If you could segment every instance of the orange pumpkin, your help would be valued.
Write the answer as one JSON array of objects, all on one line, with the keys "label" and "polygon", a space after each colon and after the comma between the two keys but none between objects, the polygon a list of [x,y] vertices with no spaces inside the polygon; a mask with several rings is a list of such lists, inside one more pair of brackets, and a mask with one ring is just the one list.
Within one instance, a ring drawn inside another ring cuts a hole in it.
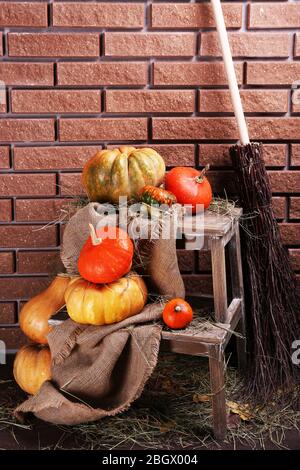
[{"label": "orange pumpkin", "polygon": [[39,390],[42,384],[47,380],[51,380],[51,354],[48,346],[36,345],[33,344],[24,346],[18,351],[14,363],[13,371],[14,377],[19,386],[26,392],[34,396]]},{"label": "orange pumpkin", "polygon": [[179,298],[175,298],[168,302],[165,307],[163,311],[163,321],[169,328],[174,329],[180,329],[184,328],[192,321],[193,317],[193,312],[191,306],[184,300]]},{"label": "orange pumpkin", "polygon": [[73,321],[83,324],[101,325],[115,323],[123,320],[140,312],[143,308],[147,300],[147,288],[142,278],[137,275],[133,274],[122,278],[110,284],[93,284],[80,277],[72,279],[66,291],[65,297],[67,310],[70,317]]},{"label": "orange pumpkin", "polygon": [[52,328],[47,321],[65,305],[64,295],[67,287],[70,281],[70,277],[64,274],[60,274],[56,276],[47,289],[34,297],[25,304],[21,311],[19,320],[21,329],[27,337],[35,343],[48,344],[47,337]]},{"label": "orange pumpkin", "polygon": [[204,209],[208,208],[212,200],[212,188],[205,174],[209,167],[208,165],[205,169],[200,172],[194,168],[186,167],[175,167],[166,175],[165,182],[166,189],[172,192],[176,197],[178,203],[191,206],[194,213],[203,206]]},{"label": "orange pumpkin", "polygon": [[91,235],[86,242],[81,251],[78,262],[78,271],[83,278],[94,283],[109,283],[118,279],[128,273],[131,267],[134,249],[133,243],[127,233],[123,230],[117,227],[111,227],[107,226],[96,231],[91,223],[90,230]]}]

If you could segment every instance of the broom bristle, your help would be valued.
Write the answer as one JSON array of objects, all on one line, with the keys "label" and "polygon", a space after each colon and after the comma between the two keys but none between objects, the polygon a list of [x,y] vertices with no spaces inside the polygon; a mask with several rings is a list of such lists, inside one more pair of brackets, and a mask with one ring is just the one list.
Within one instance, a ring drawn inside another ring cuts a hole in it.
[{"label": "broom bristle", "polygon": [[245,213],[256,213],[255,217],[246,218],[243,222],[246,226],[242,232],[243,248],[243,267],[244,273],[246,313],[248,362],[247,391],[257,400],[267,400],[280,388],[285,390],[293,387],[296,381],[297,367],[292,362],[292,345],[293,341],[300,338],[300,300],[296,292],[296,279],[290,265],[287,250],[284,248],[272,206],[272,196],[267,173],[264,164],[261,144],[254,143],[248,145],[231,147],[230,152],[238,181],[239,199]]}]

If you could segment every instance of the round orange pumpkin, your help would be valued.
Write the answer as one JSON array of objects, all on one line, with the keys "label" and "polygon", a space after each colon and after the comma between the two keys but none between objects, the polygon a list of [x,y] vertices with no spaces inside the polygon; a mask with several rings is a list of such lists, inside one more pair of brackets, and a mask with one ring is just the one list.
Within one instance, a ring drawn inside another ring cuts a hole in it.
[{"label": "round orange pumpkin", "polygon": [[165,182],[166,189],[172,192],[176,197],[178,203],[192,206],[193,212],[197,212],[197,209],[203,207],[204,209],[208,208],[212,200],[212,189],[210,184],[205,175],[208,167],[201,171],[201,172],[193,168],[187,167],[175,167],[166,175]]},{"label": "round orange pumpkin", "polygon": [[146,303],[147,299],[147,288],[142,278],[137,275],[133,274],[122,278],[110,284],[96,284],[90,283],[81,277],[75,278],[71,281],[66,291],[65,298],[67,310],[70,317],[73,321],[83,324],[101,325],[115,323],[123,320],[140,312]]},{"label": "round orange pumpkin", "polygon": [[21,329],[27,337],[35,343],[48,344],[47,337],[52,328],[47,321],[65,305],[64,295],[67,287],[70,281],[70,277],[64,274],[60,274],[56,276],[47,289],[34,297],[25,304],[21,311],[19,321]]},{"label": "round orange pumpkin", "polygon": [[97,230],[90,223],[90,236],[81,250],[78,262],[78,271],[83,278],[94,283],[109,283],[115,281],[129,272],[131,267],[134,249],[133,243],[127,233],[123,230],[117,227],[111,227],[107,226]]},{"label": "round orange pumpkin", "polygon": [[17,354],[14,363],[13,371],[14,377],[19,386],[26,392],[34,396],[39,390],[42,384],[47,380],[51,380],[51,355],[49,347],[40,345],[31,344],[22,347]]},{"label": "round orange pumpkin", "polygon": [[193,317],[193,312],[191,307],[188,302],[180,298],[176,298],[169,301],[166,305],[163,311],[163,321],[169,328],[174,329],[180,329],[184,328],[192,321]]},{"label": "round orange pumpkin", "polygon": [[146,185],[158,186],[162,183],[165,173],[165,164],[163,158],[154,150],[150,148],[138,148],[122,146],[118,149],[108,149],[100,151],[85,164],[82,174],[82,182],[91,201],[102,202],[109,202],[119,204],[119,196],[125,196],[129,199],[137,198],[140,190]]}]

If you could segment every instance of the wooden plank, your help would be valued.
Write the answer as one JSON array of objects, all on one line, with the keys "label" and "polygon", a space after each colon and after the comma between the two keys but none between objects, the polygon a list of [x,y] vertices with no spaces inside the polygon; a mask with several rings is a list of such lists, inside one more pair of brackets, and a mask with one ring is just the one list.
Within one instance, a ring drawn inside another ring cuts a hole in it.
[{"label": "wooden plank", "polygon": [[[192,335],[184,334],[180,335],[178,334],[174,334],[170,332],[162,331],[162,339],[167,340],[178,341],[186,343],[192,343],[199,344],[197,343],[216,344],[220,344],[224,342],[228,332],[225,328],[212,327],[209,331],[204,332]],[[230,326],[227,325],[229,330]]]},{"label": "wooden plank", "polygon": [[175,339],[164,340],[164,338],[161,343],[161,349],[164,351],[175,353],[190,355],[197,356],[203,356],[207,357],[209,353],[208,345],[203,343],[198,342],[196,343],[188,341],[189,342],[183,341],[179,341]]},{"label": "wooden plank", "polygon": [[[229,232],[233,224],[240,216],[243,210],[239,208],[235,208],[230,215],[220,215],[215,213],[208,210],[195,216],[188,218],[184,218],[182,222],[179,226],[183,231],[187,235],[195,235],[195,233],[204,234],[204,236],[223,236]],[[199,231],[197,228],[199,225]]]},{"label": "wooden plank", "polygon": [[242,300],[239,298],[233,298],[227,310],[226,324],[227,323],[231,325],[229,326],[232,326],[234,317],[237,315],[239,318],[241,313]]}]

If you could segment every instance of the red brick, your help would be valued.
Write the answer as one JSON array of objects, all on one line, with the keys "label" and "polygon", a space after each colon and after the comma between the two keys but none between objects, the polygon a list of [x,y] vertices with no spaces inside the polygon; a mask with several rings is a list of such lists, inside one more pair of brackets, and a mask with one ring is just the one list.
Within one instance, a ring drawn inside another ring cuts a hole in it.
[{"label": "red brick", "polygon": [[9,56],[20,57],[99,57],[99,43],[100,39],[98,34],[88,33],[83,34],[73,33],[8,33],[8,48]]},{"label": "red brick", "polygon": [[107,140],[116,141],[147,140],[147,118],[113,119],[105,119],[97,118],[91,119],[87,118],[85,119],[60,119],[59,131],[60,141],[96,141]]},{"label": "red brick", "polygon": [[290,200],[290,213],[289,215],[291,219],[300,219],[300,197],[291,197]]},{"label": "red brick", "polygon": [[49,141],[53,141],[55,137],[54,126],[54,119],[0,119],[0,141],[22,142],[37,141],[35,142]]},{"label": "red brick", "polygon": [[15,303],[13,302],[2,302],[4,303],[0,303],[0,324],[12,324],[16,323],[16,314]]},{"label": "red brick", "polygon": [[211,275],[201,274],[194,274],[190,275],[183,275],[183,278],[186,289],[187,294],[189,294],[212,295],[213,292]]},{"label": "red brick", "polygon": [[298,87],[294,89],[292,93],[292,113],[300,113],[300,87],[299,89],[300,81],[297,86]]},{"label": "red brick", "polygon": [[[0,274],[10,274],[14,272],[14,257],[13,252],[0,252]],[[1,8],[1,4],[0,6]]]},{"label": "red brick", "polygon": [[8,222],[12,220],[12,206],[11,199],[0,199],[0,222]]},{"label": "red brick", "polygon": [[266,166],[274,166],[276,167],[285,166],[286,162],[286,160],[287,148],[285,144],[264,144],[263,147],[263,153],[264,159]]},{"label": "red brick", "polygon": [[211,252],[207,250],[200,250],[198,254],[198,269],[201,271],[207,271],[207,272],[211,271]]},{"label": "red brick", "polygon": [[247,62],[247,84],[252,85],[286,85],[290,87],[294,81],[299,80],[300,72],[300,63],[296,62]]},{"label": "red brick", "polygon": [[[167,3],[159,4],[160,3],[151,5],[151,24],[152,28],[169,29],[189,29],[208,28],[215,27],[215,22],[212,9],[209,4],[194,4],[172,3]],[[225,21],[228,28],[240,28],[242,25],[242,3],[234,4],[222,4]]]},{"label": "red brick", "polygon": [[293,270],[298,271],[300,270],[300,249],[290,249],[289,252],[290,259],[292,268]]},{"label": "red brick", "polygon": [[250,13],[248,27],[257,29],[278,28],[282,29],[285,28],[296,28],[300,27],[300,10],[299,5],[295,4],[277,3],[253,3],[249,5]]},{"label": "red brick", "polygon": [[85,195],[85,191],[82,185],[81,178],[81,173],[61,173],[60,176],[60,194],[63,196],[72,196]]},{"label": "red brick", "polygon": [[[153,118],[153,138],[156,140],[170,139],[168,140],[186,140],[209,139],[221,140],[225,139],[238,139],[239,137],[235,120],[231,118],[186,118]],[[276,139],[277,140],[282,139],[291,140],[299,138],[299,132],[300,118],[248,118],[247,120],[250,133],[252,140]]]},{"label": "red brick", "polygon": [[148,68],[147,63],[143,62],[85,62],[75,63],[68,62],[66,63],[58,63],[58,85],[95,86],[141,86],[147,84],[147,74]]},{"label": "red brick", "polygon": [[54,73],[53,64],[49,63],[20,63],[22,62],[14,63],[2,62],[0,65],[0,78],[6,85],[41,86],[49,86],[53,85],[54,81]]},{"label": "red brick", "polygon": [[299,245],[300,243],[300,224],[292,223],[283,223],[279,225],[282,238],[284,244],[287,245]]},{"label": "red brick", "polygon": [[272,203],[276,219],[284,219],[285,215],[286,199],[287,198],[281,197],[273,197],[272,199]]},{"label": "red brick", "polygon": [[[153,64],[154,70],[154,85],[171,85],[196,86],[227,85],[227,80],[223,63],[219,62],[211,63],[213,62],[157,62]],[[242,83],[243,72],[242,67],[242,63],[235,63],[235,68],[237,76],[238,82]]]},{"label": "red brick", "polygon": [[99,113],[101,110],[101,92],[96,90],[14,90],[11,92],[12,112],[17,113],[26,113],[35,114],[39,113],[43,114],[48,113]]},{"label": "red brick", "polygon": [[291,149],[291,165],[294,166],[300,166],[300,144],[292,144]]},{"label": "red brick", "polygon": [[[233,57],[288,57],[292,38],[290,34],[284,33],[229,33],[229,39]],[[217,33],[208,32],[201,35],[201,39],[200,54],[203,56],[221,56],[221,52],[218,39]]]},{"label": "red brick", "polygon": [[47,222],[57,220],[58,218],[63,216],[61,209],[68,206],[68,200],[64,199],[16,199],[16,221],[21,222],[35,222],[40,221]]},{"label": "red brick", "polygon": [[[231,166],[232,164],[229,152],[229,148],[231,147],[231,144],[199,144],[199,164],[204,166],[207,164],[218,167],[225,166]],[[264,144],[263,149],[263,153],[264,159],[266,166],[274,166],[276,167],[285,166],[286,160],[286,144]]]},{"label": "red brick", "polygon": [[[288,110],[289,91],[269,90],[242,90],[241,95],[244,111],[247,113],[286,113]],[[229,112],[233,113],[233,109],[229,91],[225,90],[201,90],[199,96],[199,111],[202,112],[216,113]]]},{"label": "red brick", "polygon": [[295,57],[300,57],[300,34],[298,33],[296,34],[295,51]]},{"label": "red brick", "polygon": [[106,92],[106,112],[113,113],[159,113],[192,113],[195,109],[195,91],[189,90],[132,90],[128,91],[122,90],[110,90]]},{"label": "red brick", "polygon": [[[189,144],[183,144],[169,145],[165,144],[159,145],[154,145],[150,144],[151,148],[155,149],[163,158],[167,166],[171,167],[174,166],[194,166],[195,164],[194,150],[194,146]],[[143,145],[140,146],[143,147]]]},{"label": "red brick", "polygon": [[47,27],[48,23],[47,12],[47,3],[31,2],[22,3],[18,2],[9,2],[0,2],[0,27]]},{"label": "red brick", "polygon": [[0,86],[0,114],[8,112],[7,111],[7,101],[6,92],[5,88],[1,85]]},{"label": "red brick", "polygon": [[155,56],[159,57],[168,56],[175,56],[191,57],[195,55],[196,39],[195,35],[192,33],[105,33],[105,56],[125,57],[136,56],[136,57]]},{"label": "red brick", "polygon": [[6,349],[7,351],[12,350],[12,351],[17,350],[23,345],[27,344],[28,343],[28,339],[26,337],[20,329],[16,327],[12,328],[8,327],[3,327],[5,328],[0,328],[0,340],[5,342]]},{"label": "red brick", "polygon": [[52,275],[63,271],[63,265],[60,259],[60,251],[39,251],[31,252],[19,251],[17,257],[17,261],[18,273],[23,274],[50,274]]},{"label": "red brick", "polygon": [[32,248],[45,247],[56,246],[56,226],[51,226],[45,227],[42,225],[1,225],[0,228],[1,245],[5,248],[28,248]]},{"label": "red brick", "polygon": [[182,250],[177,250],[177,253],[179,268],[182,273],[185,272],[192,272],[194,268],[194,251]]},{"label": "red brick", "polygon": [[55,2],[53,5],[53,25],[63,27],[74,27],[82,28],[89,27],[106,28],[135,29],[144,27],[144,19],[145,13],[143,4],[135,3],[93,3],[89,2],[65,3],[59,3]]},{"label": "red brick", "polygon": [[97,151],[101,149],[101,146],[63,146],[59,147],[14,147],[14,167],[16,170],[61,169],[81,169],[88,159],[90,159]]},{"label": "red brick", "polygon": [[56,195],[56,179],[54,174],[14,174],[8,173],[6,174],[0,175],[0,195],[4,196],[41,195]]},{"label": "red brick", "polygon": [[4,278],[0,279],[0,300],[13,300],[20,299],[27,300],[34,296],[46,288],[47,288],[50,282],[50,277],[16,277]]},{"label": "red brick", "polygon": [[10,162],[9,147],[7,146],[3,146],[1,147],[0,148],[0,168],[2,169],[6,169],[10,168]]},{"label": "red brick", "polygon": [[272,171],[268,172],[272,190],[274,192],[288,192],[292,193],[299,192],[300,186],[300,171]]}]

